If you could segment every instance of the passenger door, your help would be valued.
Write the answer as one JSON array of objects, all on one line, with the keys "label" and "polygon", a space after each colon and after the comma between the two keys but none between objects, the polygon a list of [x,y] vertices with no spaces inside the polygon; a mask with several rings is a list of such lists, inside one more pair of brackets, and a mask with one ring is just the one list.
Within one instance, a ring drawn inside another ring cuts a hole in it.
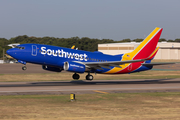
[{"label": "passenger door", "polygon": [[37,46],[36,45],[32,45],[32,56],[37,56]]}]

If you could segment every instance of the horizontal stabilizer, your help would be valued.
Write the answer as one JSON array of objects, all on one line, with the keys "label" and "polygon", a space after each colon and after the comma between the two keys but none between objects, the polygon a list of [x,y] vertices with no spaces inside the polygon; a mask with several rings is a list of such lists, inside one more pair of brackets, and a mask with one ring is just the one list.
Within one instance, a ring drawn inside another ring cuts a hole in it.
[{"label": "horizontal stabilizer", "polygon": [[13,44],[8,44],[7,46],[14,48],[19,45],[21,45],[19,43],[15,43]]}]

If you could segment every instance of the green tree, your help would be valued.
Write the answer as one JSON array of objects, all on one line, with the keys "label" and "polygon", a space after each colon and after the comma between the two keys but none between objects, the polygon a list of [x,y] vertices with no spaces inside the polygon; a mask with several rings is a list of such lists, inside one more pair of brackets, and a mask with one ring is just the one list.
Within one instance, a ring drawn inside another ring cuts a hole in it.
[{"label": "green tree", "polygon": [[175,42],[175,41],[170,39],[166,42]]},{"label": "green tree", "polygon": [[131,40],[129,39],[124,39],[120,41],[118,42],[131,42]]},{"label": "green tree", "polygon": [[160,38],[158,42],[163,42],[168,41],[166,39],[162,38]]},{"label": "green tree", "polygon": [[178,38],[179,39],[175,39],[175,42],[180,42],[180,39]]},{"label": "green tree", "polygon": [[3,48],[5,51],[9,49],[11,47],[6,46],[11,43],[6,39],[4,38],[0,38],[0,59],[4,58],[3,57]]},{"label": "green tree", "polygon": [[144,40],[142,39],[136,38],[138,39],[134,39],[133,41],[138,42],[142,42]]}]

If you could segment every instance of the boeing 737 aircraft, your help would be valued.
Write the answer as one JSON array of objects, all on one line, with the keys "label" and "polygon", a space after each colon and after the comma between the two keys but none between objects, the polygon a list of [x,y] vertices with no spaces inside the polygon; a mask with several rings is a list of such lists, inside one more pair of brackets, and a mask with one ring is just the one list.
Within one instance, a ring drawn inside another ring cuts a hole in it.
[{"label": "boeing 737 aircraft", "polygon": [[114,55],[110,55],[104,54],[100,52],[90,52],[86,51],[67,48],[47,45],[37,44],[24,44],[18,45],[11,49],[7,50],[7,55],[8,54],[14,58],[20,63],[24,64],[25,65],[21,68],[26,71],[26,63],[29,62],[27,63],[41,64],[43,69],[46,70],[51,71],[60,72],[63,70],[67,71],[74,72],[73,76],[73,79],[79,79],[80,77],[78,73],[82,73],[87,72],[86,80],[93,80],[93,76],[89,73],[113,74],[120,74],[138,72],[153,69],[151,68],[155,65],[161,65],[161,63],[151,63],[151,61],[154,57],[158,51],[158,47],[156,47],[163,29],[156,27],[144,40],[133,52],[122,54]]}]

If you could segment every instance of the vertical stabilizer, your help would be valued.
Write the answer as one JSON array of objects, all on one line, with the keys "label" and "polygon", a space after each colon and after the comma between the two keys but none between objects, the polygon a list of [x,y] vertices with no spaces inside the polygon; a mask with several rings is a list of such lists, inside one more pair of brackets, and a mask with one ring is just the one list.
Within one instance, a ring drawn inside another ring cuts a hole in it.
[{"label": "vertical stabilizer", "polygon": [[158,27],[156,27],[142,42],[133,52],[127,53],[123,55],[123,60],[129,60],[144,59],[149,58],[153,53],[156,49],[156,47],[158,42],[163,29]]}]

